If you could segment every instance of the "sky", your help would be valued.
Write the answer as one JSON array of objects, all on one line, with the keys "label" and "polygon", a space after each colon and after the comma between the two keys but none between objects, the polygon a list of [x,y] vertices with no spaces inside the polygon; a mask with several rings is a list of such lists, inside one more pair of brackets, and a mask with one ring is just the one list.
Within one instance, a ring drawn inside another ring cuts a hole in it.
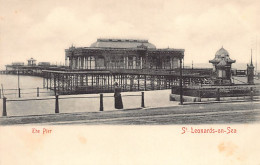
[{"label": "sky", "polygon": [[78,47],[87,47],[98,38],[118,38],[147,39],[158,48],[177,48],[185,49],[185,65],[191,65],[193,60],[194,67],[200,67],[202,62],[209,65],[208,61],[214,58],[216,51],[223,46],[230,53],[230,58],[236,60],[236,64],[243,63],[248,63],[250,60],[251,49],[253,49],[253,60],[260,60],[259,54],[260,46],[260,0],[254,0],[159,0],[63,0],[59,1],[55,0],[0,0],[0,68],[3,70],[5,65],[14,62],[26,62],[29,58],[33,57],[39,62],[50,62],[54,64],[63,64],[65,60],[65,49],[69,48],[72,44]]}]

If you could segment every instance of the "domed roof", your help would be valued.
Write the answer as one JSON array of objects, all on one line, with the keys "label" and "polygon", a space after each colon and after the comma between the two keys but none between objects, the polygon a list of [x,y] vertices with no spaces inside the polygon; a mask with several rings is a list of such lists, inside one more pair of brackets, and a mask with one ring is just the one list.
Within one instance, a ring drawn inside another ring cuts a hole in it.
[{"label": "domed roof", "polygon": [[222,47],[223,48],[221,48],[216,52],[215,57],[214,59],[209,61],[211,63],[215,63],[215,64],[220,62],[222,63],[219,65],[224,65],[224,62],[221,62],[223,59],[226,63],[233,63],[237,61],[235,60],[230,59],[228,51],[226,50]]},{"label": "domed roof", "polygon": [[31,57],[28,61],[37,61]]},{"label": "domed roof", "polygon": [[217,51],[215,55],[217,57],[224,57],[229,56],[229,54],[227,50],[222,47],[222,48]]},{"label": "domed roof", "polygon": [[126,39],[96,39],[98,40],[89,47],[93,47],[114,48],[136,48],[142,46],[144,46],[148,48],[149,49],[156,49],[155,45],[152,44],[147,41],[149,40],[144,40]]}]

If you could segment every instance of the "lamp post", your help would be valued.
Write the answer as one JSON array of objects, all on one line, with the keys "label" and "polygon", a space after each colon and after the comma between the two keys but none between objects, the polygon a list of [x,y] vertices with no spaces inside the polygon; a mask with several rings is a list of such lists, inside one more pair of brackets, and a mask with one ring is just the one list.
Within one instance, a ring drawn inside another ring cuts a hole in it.
[{"label": "lamp post", "polygon": [[180,92],[180,105],[183,105],[183,93],[182,80],[182,56],[180,59],[180,78],[179,82]]},{"label": "lamp post", "polygon": [[18,97],[20,98],[21,97],[20,88],[20,79],[19,70],[17,66],[17,70],[18,82]]},{"label": "lamp post", "polygon": [[18,81],[18,90],[20,87],[20,80],[19,69],[17,69]]}]

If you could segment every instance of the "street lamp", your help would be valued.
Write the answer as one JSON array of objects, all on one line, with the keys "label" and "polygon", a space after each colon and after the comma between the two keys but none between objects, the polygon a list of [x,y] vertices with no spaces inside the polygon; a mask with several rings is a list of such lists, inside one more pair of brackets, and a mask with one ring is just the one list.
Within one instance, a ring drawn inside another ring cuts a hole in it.
[{"label": "street lamp", "polygon": [[18,81],[18,90],[20,87],[20,80],[19,69],[17,69]]},{"label": "street lamp", "polygon": [[17,66],[17,70],[18,82],[18,93],[19,99],[21,97],[20,92],[20,79],[19,70]]},{"label": "street lamp", "polygon": [[180,78],[179,82],[180,92],[180,105],[183,105],[183,93],[182,80],[182,56],[180,59]]}]

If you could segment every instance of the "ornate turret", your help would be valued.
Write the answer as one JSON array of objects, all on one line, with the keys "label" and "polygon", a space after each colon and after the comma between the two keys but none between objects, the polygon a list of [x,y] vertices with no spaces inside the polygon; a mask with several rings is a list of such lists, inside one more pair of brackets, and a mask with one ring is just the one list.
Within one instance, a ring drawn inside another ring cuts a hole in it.
[{"label": "ornate turret", "polygon": [[223,47],[217,51],[214,59],[209,61],[209,62],[213,64],[213,70],[214,74],[213,75],[214,83],[217,84],[231,84],[231,65],[237,61],[235,60],[230,59],[228,51],[223,48]]},{"label": "ornate turret", "polygon": [[254,84],[254,68],[252,60],[252,48],[251,50],[251,61],[250,65],[247,65],[247,76],[248,84]]}]

